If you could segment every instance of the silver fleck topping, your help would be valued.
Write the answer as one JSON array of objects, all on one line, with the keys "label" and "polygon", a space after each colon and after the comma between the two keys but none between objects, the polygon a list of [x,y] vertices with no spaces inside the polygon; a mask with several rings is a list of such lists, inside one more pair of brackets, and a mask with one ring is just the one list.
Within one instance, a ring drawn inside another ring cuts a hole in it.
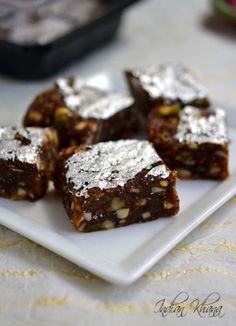
[{"label": "silver fleck topping", "polygon": [[123,110],[132,105],[134,101],[130,96],[125,95],[117,93],[109,93],[94,87],[90,86],[84,81],[79,79],[75,79],[71,86],[66,79],[60,79],[56,82],[61,91],[64,97],[65,104],[72,110],[78,113],[78,115],[84,118],[106,119]]},{"label": "silver fleck topping", "polygon": [[[12,127],[0,127],[0,158],[6,160],[18,160],[22,162],[31,164],[36,163],[37,158],[40,147],[43,141],[43,132],[41,128],[29,127],[30,128]],[[18,139],[22,137],[22,141]],[[17,134],[19,137],[16,138]]]},{"label": "silver fleck topping", "polygon": [[133,70],[132,72],[134,76],[138,78],[146,91],[147,91],[151,98],[155,99],[162,98],[167,101],[174,101],[179,100],[185,104],[189,104],[197,99],[205,99],[208,95],[206,88],[202,86],[196,78],[189,70],[184,67],[180,65],[173,65],[169,64],[158,66],[154,65]]},{"label": "silver fleck topping", "polygon": [[221,109],[217,108],[211,111],[206,115],[202,110],[191,106],[187,106],[181,111],[180,116],[180,120],[178,125],[176,137],[180,142],[193,143],[199,143],[197,144],[206,143],[210,143],[223,144],[227,143],[228,139],[227,134],[227,130],[225,118],[225,112]]},{"label": "silver fleck topping", "polygon": [[[87,196],[87,190],[97,186],[101,189],[113,188],[119,186],[124,186],[127,181],[134,178],[136,175],[144,169],[149,169],[149,172],[145,175],[158,176],[164,179],[168,177],[170,173],[169,169],[165,166],[153,147],[148,141],[130,140],[120,140],[115,142],[109,141],[110,142],[101,143],[91,146],[91,149],[85,152],[78,152],[71,156],[66,162],[66,174],[67,182],[72,182],[74,190],[79,190],[77,194],[79,196]],[[152,168],[154,163],[160,163],[160,165]]]},{"label": "silver fleck topping", "polygon": [[147,175],[153,175],[157,176],[158,175],[162,176],[163,179],[168,178],[169,174],[169,170],[167,170],[166,166],[164,164],[160,164],[162,165],[159,165],[153,168],[149,171]]}]

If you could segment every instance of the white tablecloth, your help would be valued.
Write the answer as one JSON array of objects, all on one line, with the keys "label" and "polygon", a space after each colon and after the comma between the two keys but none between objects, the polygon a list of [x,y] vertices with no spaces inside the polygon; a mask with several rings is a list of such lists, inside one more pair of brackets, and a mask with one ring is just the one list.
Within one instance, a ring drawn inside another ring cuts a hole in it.
[{"label": "white tablecloth", "polygon": [[[235,325],[236,315],[236,198],[233,198],[180,243],[137,282],[127,287],[113,286],[56,255],[4,227],[0,227],[0,325],[108,325]],[[209,88],[211,95],[216,101],[236,104],[236,26],[233,26],[213,15],[209,2],[205,0],[153,0],[141,2],[127,13],[123,22],[118,38],[82,61],[61,72],[65,76],[73,74],[88,76],[101,71],[118,71],[126,67],[156,62],[182,62],[193,69]],[[0,82],[0,104],[1,122],[12,123],[13,117],[18,121],[35,93],[51,81],[37,82],[21,82],[1,77]],[[189,295],[188,300],[182,305],[184,318],[173,312],[164,317],[160,311],[160,303],[156,306],[157,301],[165,298],[165,307],[182,291],[182,297]],[[211,294],[219,299],[214,305],[216,317],[212,317],[211,313],[196,311],[191,303],[194,299],[203,301]]]}]

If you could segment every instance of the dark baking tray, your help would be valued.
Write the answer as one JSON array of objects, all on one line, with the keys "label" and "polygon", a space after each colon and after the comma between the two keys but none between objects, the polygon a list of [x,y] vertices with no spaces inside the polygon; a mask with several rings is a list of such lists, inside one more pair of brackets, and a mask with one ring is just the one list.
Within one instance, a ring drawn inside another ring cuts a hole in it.
[{"label": "dark baking tray", "polygon": [[86,25],[77,28],[45,45],[31,44],[33,45],[23,45],[14,43],[4,40],[0,40],[0,73],[14,77],[24,79],[39,79],[48,77],[75,60],[79,59],[87,53],[95,49],[115,36],[121,21],[122,14],[127,7],[140,0],[109,0],[105,1],[109,4],[109,8],[104,15],[100,16]]}]

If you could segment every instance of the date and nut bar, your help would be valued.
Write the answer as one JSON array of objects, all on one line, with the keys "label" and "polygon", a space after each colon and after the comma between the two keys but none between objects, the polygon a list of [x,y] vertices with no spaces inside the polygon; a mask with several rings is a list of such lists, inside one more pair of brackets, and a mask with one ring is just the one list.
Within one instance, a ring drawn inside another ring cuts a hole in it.
[{"label": "date and nut bar", "polygon": [[169,168],[174,169],[178,172],[178,177],[185,179],[199,178],[208,179],[225,179],[228,175],[228,138],[227,133],[226,118],[224,110],[217,108],[200,109],[192,106],[187,106],[177,115],[163,116],[161,117],[157,109],[153,109],[148,115],[147,126],[149,138],[160,155]]},{"label": "date and nut bar", "polygon": [[98,142],[123,138],[127,138],[138,129],[139,120],[134,106],[134,102],[133,98],[127,95],[105,91],[90,85],[85,81],[77,78],[72,78],[66,79],[60,78],[52,87],[47,89],[36,97],[28,109],[23,121],[24,126],[38,126],[43,127],[52,126],[58,131],[61,147],[65,147],[86,144],[93,144]]},{"label": "date and nut bar", "polygon": [[0,196],[6,198],[13,200],[18,200],[25,199],[33,201],[43,197],[47,190],[49,179],[52,178],[52,173],[57,153],[58,141],[56,131],[50,128],[44,128],[29,127],[31,128],[13,127],[8,126],[6,127],[0,127]]},{"label": "date and nut bar", "polygon": [[54,183],[56,188],[62,195],[64,205],[72,223],[78,231],[85,232],[114,228],[136,223],[140,223],[157,219],[157,218],[171,216],[177,214],[179,207],[179,199],[175,188],[176,184],[176,172],[168,169],[156,152],[151,143],[147,141],[131,140],[120,140],[118,141],[111,141],[89,146],[70,147],[62,150],[57,160],[54,178]]},{"label": "date and nut bar", "polygon": [[152,65],[131,70],[126,70],[125,72],[130,90],[136,101],[136,105],[139,110],[140,111],[147,114],[153,108],[158,108],[160,114],[167,115],[177,113],[181,110],[183,106],[190,105],[201,107],[205,107],[209,105],[208,93],[206,89],[190,71],[185,67],[179,64],[164,64],[162,65]]}]

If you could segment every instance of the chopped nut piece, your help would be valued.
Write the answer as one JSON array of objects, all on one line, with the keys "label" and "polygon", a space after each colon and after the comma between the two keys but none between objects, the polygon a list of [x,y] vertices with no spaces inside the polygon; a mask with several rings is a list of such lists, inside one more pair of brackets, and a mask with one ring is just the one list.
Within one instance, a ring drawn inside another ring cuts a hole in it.
[{"label": "chopped nut piece", "polygon": [[149,218],[150,216],[151,218],[151,213],[150,212],[146,212],[142,214],[142,217],[145,219]]},{"label": "chopped nut piece", "polygon": [[191,149],[198,149],[199,147],[197,143],[191,143],[187,145],[189,146],[188,147]]},{"label": "chopped nut piece", "polygon": [[164,206],[166,209],[170,209],[173,208],[173,204],[171,202],[165,201],[164,202]]},{"label": "chopped nut piece", "polygon": [[117,210],[123,207],[124,207],[125,203],[124,200],[119,199],[121,198],[116,197],[114,198],[113,199],[111,203],[111,208],[116,211]]},{"label": "chopped nut piece", "polygon": [[36,111],[33,111],[29,113],[29,119],[33,120],[31,121],[34,122],[38,122],[42,120],[42,115],[41,113]]},{"label": "chopped nut piece", "polygon": [[179,178],[183,178],[186,179],[191,178],[192,175],[190,171],[185,169],[176,169],[177,171],[177,175]]},{"label": "chopped nut piece", "polygon": [[178,113],[181,109],[180,105],[178,104],[173,104],[171,105],[163,105],[159,107],[159,113],[162,115],[167,115],[174,114]]},{"label": "chopped nut piece", "polygon": [[219,168],[221,167],[215,166],[211,168],[210,169],[210,174],[214,175],[220,173],[221,169]]},{"label": "chopped nut piece", "polygon": [[92,213],[90,212],[86,212],[84,215],[86,221],[91,221],[92,219]]},{"label": "chopped nut piece", "polygon": [[140,193],[140,190],[137,188],[131,188],[130,191],[132,193]]},{"label": "chopped nut piece", "polygon": [[116,213],[119,219],[123,219],[127,218],[129,214],[129,210],[131,209],[128,208],[124,208],[117,210]]},{"label": "chopped nut piece", "polygon": [[160,136],[163,142],[168,142],[170,140],[170,136],[169,132],[165,131],[162,131],[160,134]]},{"label": "chopped nut piece", "polygon": [[68,108],[64,107],[60,107],[62,108],[58,108],[55,113],[55,118],[56,120],[60,120],[64,119],[69,115],[69,111]]},{"label": "chopped nut piece", "polygon": [[19,188],[18,187],[17,194],[17,195],[21,197],[25,197],[27,193],[25,189]]},{"label": "chopped nut piece", "polygon": [[41,157],[38,157],[36,161],[36,165],[38,170],[44,170],[45,168],[45,163]]},{"label": "chopped nut piece", "polygon": [[87,125],[85,121],[80,121],[82,122],[77,123],[75,127],[75,129],[79,131],[84,129],[88,126]]},{"label": "chopped nut piece", "polygon": [[101,228],[108,229],[112,229],[114,226],[114,222],[109,220],[107,220],[103,222],[101,226],[103,227]]},{"label": "chopped nut piece", "polygon": [[195,160],[188,159],[184,161],[186,165],[195,165],[196,161],[195,163]]},{"label": "chopped nut piece", "polygon": [[148,201],[144,198],[142,198],[140,199],[136,202],[137,207],[138,206],[144,206],[147,202]]},{"label": "chopped nut piece", "polygon": [[218,151],[215,153],[218,157],[219,156],[223,158],[227,159],[227,153],[224,151]]},{"label": "chopped nut piece", "polygon": [[165,191],[162,187],[160,187],[154,186],[156,187],[152,187],[152,193],[159,193]]}]

